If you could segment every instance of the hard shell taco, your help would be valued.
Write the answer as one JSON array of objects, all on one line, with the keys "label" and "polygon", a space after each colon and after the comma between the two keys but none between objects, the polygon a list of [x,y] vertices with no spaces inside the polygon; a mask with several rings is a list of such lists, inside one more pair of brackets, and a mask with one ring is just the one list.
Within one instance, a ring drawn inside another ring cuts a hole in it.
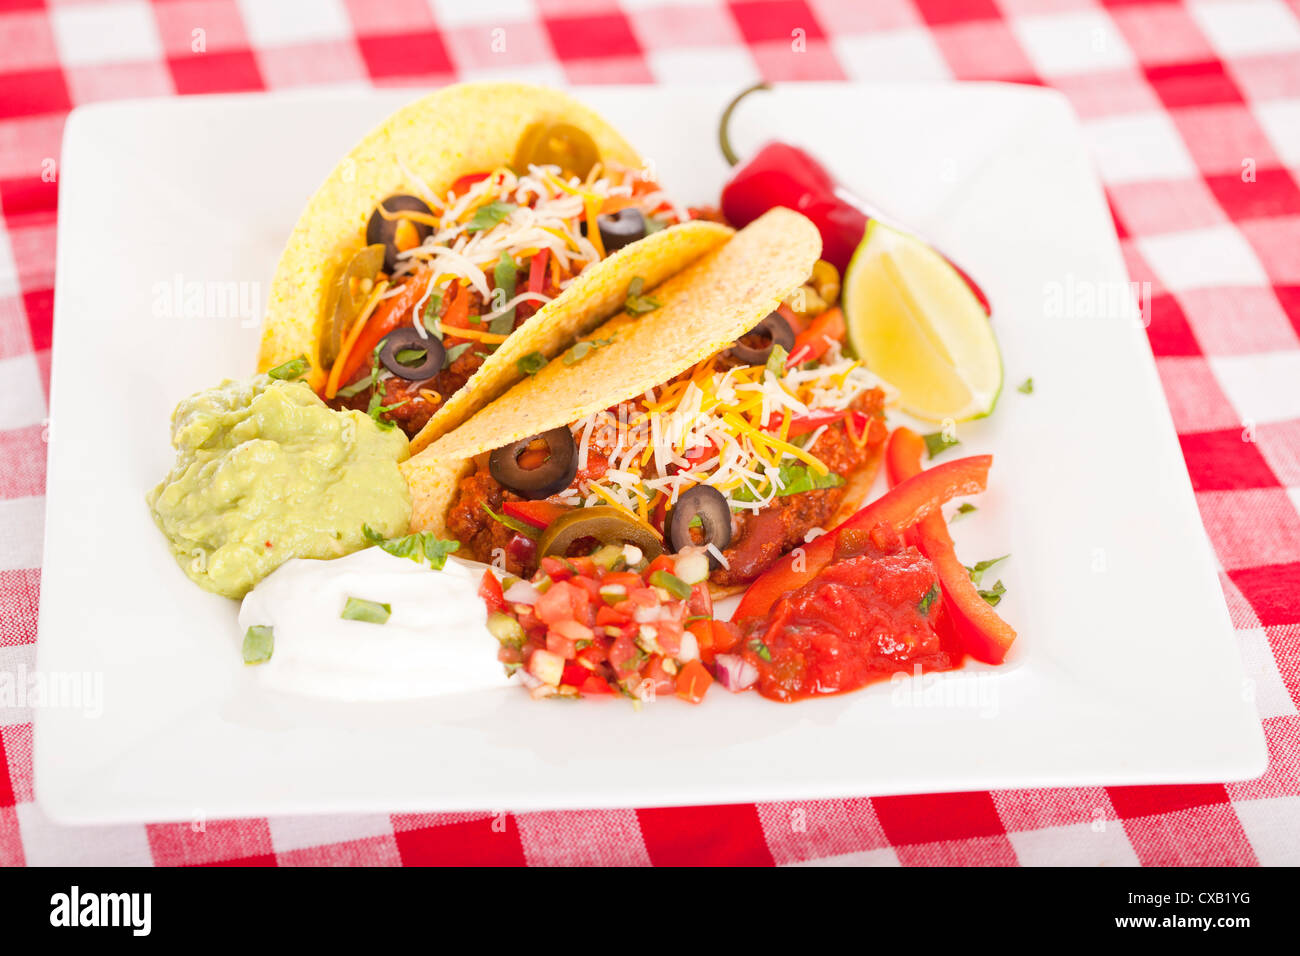
[{"label": "hard shell taco", "polygon": [[884,394],[871,374],[841,350],[843,323],[833,308],[807,319],[779,303],[809,278],[821,247],[816,228],[800,214],[779,207],[764,215],[716,250],[656,287],[633,290],[621,311],[542,369],[401,466],[413,493],[413,526],[459,540],[462,553],[527,579],[547,556],[632,562],[651,560],[660,552],[693,552],[716,594],[738,590],[782,556],[860,505],[874,477],[887,431],[883,419]]},{"label": "hard shell taco", "polygon": [[653,287],[729,238],[731,230],[714,222],[694,221],[657,186],[637,152],[600,117],[563,93],[509,82],[450,86],[401,109],[359,142],[312,197],[292,233],[273,280],[258,362],[259,372],[305,357],[310,385],[333,407],[366,410],[382,423],[400,426],[418,450],[463,422],[516,381],[552,358],[621,303],[634,276]]}]

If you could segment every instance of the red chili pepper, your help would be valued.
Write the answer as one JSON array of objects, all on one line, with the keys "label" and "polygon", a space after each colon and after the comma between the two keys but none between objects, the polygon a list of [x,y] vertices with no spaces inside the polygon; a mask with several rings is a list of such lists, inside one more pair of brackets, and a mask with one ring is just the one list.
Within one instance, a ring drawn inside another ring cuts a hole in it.
[{"label": "red chili pepper", "polygon": [[964,458],[938,465],[904,481],[879,498],[864,507],[832,530],[784,556],[754,581],[746,591],[733,617],[735,621],[765,617],[779,598],[809,582],[834,559],[837,542],[843,531],[869,532],[882,522],[901,532],[911,527],[953,497],[981,492],[985,489],[992,456],[984,455]]},{"label": "red chili pepper", "polygon": [[[934,565],[939,576],[945,604],[963,650],[978,660],[994,664],[1001,663],[1017,634],[979,594],[967,571],[955,554],[954,544],[943,516],[936,510],[923,518],[909,534],[918,548]],[[890,438],[886,453],[887,472],[891,487],[922,473],[921,458],[924,442],[918,434],[904,427],[897,427]]]},{"label": "red chili pepper", "polygon": [[[862,239],[869,219],[886,219],[867,203],[844,190],[817,160],[802,149],[782,142],[769,142],[737,169],[721,194],[721,208],[727,220],[738,228],[748,224],[773,207],[781,206],[803,213],[817,226],[823,241],[822,257],[844,272]],[[741,100],[754,91],[770,87],[761,83],[745,90],[732,101],[722,115],[719,138],[723,154],[731,165],[737,166],[740,160],[730,145],[728,128],[731,115]],[[992,314],[988,299],[972,278],[957,265],[948,260],[972,290],[987,314]]]}]

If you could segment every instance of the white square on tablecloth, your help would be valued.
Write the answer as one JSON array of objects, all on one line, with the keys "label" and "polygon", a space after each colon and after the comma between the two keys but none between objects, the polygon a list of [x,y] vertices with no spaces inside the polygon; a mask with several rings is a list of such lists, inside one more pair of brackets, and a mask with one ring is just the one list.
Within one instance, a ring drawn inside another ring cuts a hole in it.
[{"label": "white square on tablecloth", "polygon": [[98,826],[60,826],[50,821],[34,802],[18,804],[16,808],[26,861],[29,866],[61,865],[68,866],[147,866],[153,863],[145,826],[141,824]]},{"label": "white square on tablecloth", "polygon": [[39,568],[42,562],[45,509],[45,499],[42,495],[0,499],[0,570],[9,570]]},{"label": "white square on tablecloth", "polygon": [[439,27],[461,26],[469,24],[514,23],[533,20],[538,10],[533,0],[494,0],[490,3],[481,3],[470,0],[430,0],[430,6]]},{"label": "white square on tablecloth", "polygon": [[757,65],[747,51],[739,48],[684,47],[671,50],[648,50],[646,59],[657,81],[664,83],[733,84],[738,89],[759,79]]},{"label": "white square on tablecloth", "polygon": [[784,864],[785,866],[804,867],[824,867],[839,866],[901,867],[901,862],[892,846],[870,850],[866,850]]},{"label": "white square on tablecloth", "polygon": [[339,814],[331,815],[272,816],[267,819],[273,848],[277,854],[335,843],[342,843],[378,837],[391,837],[393,830],[391,818],[385,814]]},{"label": "white square on tablecloth", "polygon": [[119,2],[99,4],[61,5],[50,11],[50,18],[62,66],[80,66],[110,63],[157,60],[163,56],[161,39],[149,4],[143,0],[123,0]]},{"label": "white square on tablecloth", "polygon": [[1238,230],[1229,224],[1207,228],[1138,238],[1136,242],[1140,252],[1167,287],[1173,291],[1214,286],[1261,286],[1267,284],[1267,277],[1253,250]]},{"label": "white square on tablecloth", "polygon": [[1134,64],[1134,56],[1114,22],[1103,10],[1011,18],[1011,26],[1038,72],[1046,77],[1052,77],[1125,68]]},{"label": "white square on tablecloth", "polygon": [[860,35],[833,36],[830,42],[834,52],[850,78],[861,81],[950,80],[953,74],[929,30],[917,28],[908,28],[881,33]]},{"label": "white square on tablecloth", "polygon": [[1300,99],[1283,99],[1259,103],[1254,106],[1254,112],[1278,155],[1286,164],[1300,167]]},{"label": "white square on tablecloth", "polygon": [[1268,53],[1300,51],[1300,28],[1295,15],[1282,0],[1231,0],[1231,2],[1200,2],[1189,5],[1190,13],[1218,53],[1226,57]]},{"label": "white square on tablecloth", "polygon": [[1110,185],[1126,183],[1190,178],[1197,175],[1196,165],[1168,114],[1161,112],[1146,112],[1089,120],[1082,124],[1102,178]]},{"label": "white square on tablecloth", "polygon": [[272,46],[349,38],[352,34],[352,28],[346,12],[340,0],[276,0],[270,3],[263,0],[239,0],[239,6],[251,43],[261,46]]},{"label": "white square on tablecloth", "polygon": [[1243,420],[1258,424],[1300,418],[1300,349],[1243,356],[1227,356],[1211,357],[1209,361],[1219,384]]},{"label": "white square on tablecloth", "polygon": [[1137,866],[1139,862],[1120,821],[1106,820],[1102,831],[1098,832],[1090,822],[1025,831],[1007,833],[1020,863],[1025,866]]},{"label": "white square on tablecloth", "polygon": [[47,414],[45,392],[41,382],[40,370],[34,353],[28,353],[0,359],[0,382],[4,383],[5,399],[0,404],[0,430],[22,428],[43,422]]},{"label": "white square on tablecloth", "polygon": [[1300,796],[1287,796],[1234,802],[1233,807],[1261,865],[1266,866],[1300,866]]},{"label": "white square on tablecloth", "polygon": [[1246,678],[1252,684],[1251,688],[1261,719],[1297,714],[1297,708],[1280,676],[1275,658],[1270,647],[1266,631],[1262,628],[1250,628],[1237,632]]}]

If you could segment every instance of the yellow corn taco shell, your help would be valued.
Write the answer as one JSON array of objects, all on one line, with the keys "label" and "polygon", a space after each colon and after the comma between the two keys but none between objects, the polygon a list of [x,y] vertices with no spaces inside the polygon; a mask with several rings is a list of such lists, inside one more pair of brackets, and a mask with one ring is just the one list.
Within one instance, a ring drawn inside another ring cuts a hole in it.
[{"label": "yellow corn taco shell", "polygon": [[635,396],[670,379],[704,358],[730,346],[807,279],[822,247],[816,227],[803,215],[778,207],[735,234],[728,242],[653,288],[652,296],[662,303],[659,309],[637,318],[620,311],[587,337],[614,341],[590,351],[581,361],[570,366],[557,358],[400,466],[410,485],[414,509],[411,527],[441,533],[460,478],[470,469],[473,457],[523,438],[561,426]]},{"label": "yellow corn taco shell", "polygon": [[[308,203],[286,245],[272,282],[257,365],[259,372],[304,355],[312,362],[309,383],[319,391],[327,375],[319,359],[319,345],[325,328],[331,291],[343,268],[363,246],[367,220],[380,200],[396,193],[445,195],[459,177],[509,163],[524,132],[535,123],[565,122],[579,127],[592,137],[603,161],[638,167],[644,161],[604,119],[563,92],[503,81],[449,86],[404,107],[367,135],[338,165]],[[463,422],[520,377],[516,359],[536,350],[552,357],[601,318],[591,310],[612,310],[633,275],[643,275],[649,287],[725,241],[732,231],[714,223],[690,222],[656,233],[605,260],[590,267],[566,291],[540,310],[485,363],[468,384],[447,402],[412,445],[416,450]]]}]

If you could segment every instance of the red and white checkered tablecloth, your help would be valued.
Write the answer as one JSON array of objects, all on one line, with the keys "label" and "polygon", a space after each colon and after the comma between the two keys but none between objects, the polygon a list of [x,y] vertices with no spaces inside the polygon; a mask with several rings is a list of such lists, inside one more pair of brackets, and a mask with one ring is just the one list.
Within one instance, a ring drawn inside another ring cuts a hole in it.
[{"label": "red and white checkered tablecloth", "polygon": [[[1246,783],[984,792],[723,807],[516,814],[499,821],[485,814],[381,815],[208,821],[201,831],[186,824],[64,828],[48,822],[33,800],[30,711],[0,702],[0,864],[790,863],[820,859],[881,864],[1300,864],[1300,185],[1300,0],[678,0],[382,0],[110,0],[0,0],[0,664],[0,674],[34,668],[40,568],[57,204],[56,163],[65,116],[74,105],[106,99],[360,83],[430,87],[455,79],[504,76],[549,83],[789,80],[995,79],[1050,85],[1067,94],[1084,121],[1134,280],[1153,283],[1151,342],[1210,539],[1271,754],[1267,774]],[[491,52],[493,29],[508,36],[506,53]],[[806,53],[790,49],[795,29],[805,30]]]}]

